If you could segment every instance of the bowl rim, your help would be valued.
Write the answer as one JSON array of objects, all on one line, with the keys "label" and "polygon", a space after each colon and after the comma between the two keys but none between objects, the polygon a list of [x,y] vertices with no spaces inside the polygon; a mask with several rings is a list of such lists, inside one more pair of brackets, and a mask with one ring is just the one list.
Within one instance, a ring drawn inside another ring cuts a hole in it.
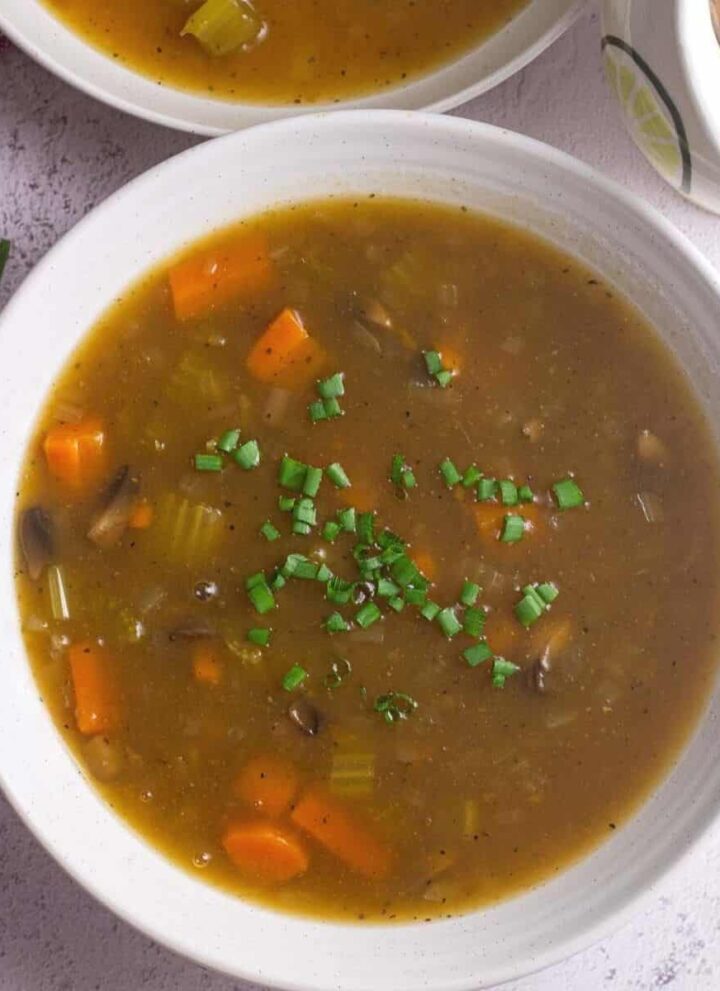
[{"label": "bowl rim", "polygon": [[[203,156],[216,153],[218,147],[251,144],[257,134],[277,133],[281,144],[283,131],[331,135],[335,123],[373,126],[397,133],[401,128],[422,130],[449,140],[471,135],[474,142],[505,144],[519,160],[526,157],[556,167],[618,203],[631,217],[657,234],[660,240],[680,254],[720,300],[720,275],[693,243],[655,208],[624,187],[570,155],[540,141],[490,124],[432,114],[391,110],[348,110],[275,121],[186,150],[135,178],[96,207],[58,241],[28,275],[0,315],[0,337],[6,324],[12,324],[26,297],[42,292],[45,276],[51,272],[57,256],[71,254],[107,207],[130,201],[179,160],[202,162]],[[712,827],[720,822],[720,794],[698,820],[695,830],[678,841],[660,863],[655,862],[646,870],[646,883],[618,897],[615,906],[606,906],[597,918],[565,937],[560,938],[518,966],[512,960],[491,972],[486,986],[494,986],[538,972],[597,943],[629,920],[653,895],[658,884],[677,872],[690,852],[707,844]],[[55,861],[92,896],[129,924],[157,942],[212,969],[220,969],[216,959],[203,947],[191,946],[159,923],[139,922],[129,906],[116,903],[77,855],[61,850],[46,822],[39,816],[34,818],[10,785],[0,761],[0,786],[16,813]],[[237,979],[262,982],[289,991],[318,991],[316,984],[246,969],[241,959],[229,973]],[[432,982],[432,991],[468,991],[478,985],[463,978],[449,978],[442,983]],[[352,926],[357,932],[392,931],[396,926]],[[417,991],[427,991],[428,984],[417,982]],[[669,769],[654,787],[658,789],[669,773]],[[698,726],[706,717],[698,716]]]},{"label": "bowl rim", "polygon": [[[234,128],[219,126],[157,109],[143,103],[140,99],[114,92],[93,80],[91,73],[77,69],[69,53],[64,60],[45,51],[35,40],[31,30],[24,30],[14,23],[10,15],[0,7],[0,31],[31,58],[67,84],[109,106],[141,119],[186,133],[214,137],[288,116],[296,116],[353,109],[374,109],[363,105],[363,101],[385,96],[391,99],[393,94],[421,83],[475,53],[487,39],[456,58],[415,77],[406,84],[341,100],[335,104],[311,105],[307,107],[213,100],[188,90],[156,83],[149,77],[117,63],[66,27],[38,0],[24,0],[35,5],[55,20],[59,29],[78,41],[82,47],[129,76],[138,78],[158,91],[176,93],[181,98],[192,98],[212,106],[227,104],[247,109],[249,113],[267,111],[267,120],[240,123]],[[475,82],[428,103],[420,101],[410,109],[426,112],[444,112],[455,108],[494,88],[528,65],[568,30],[588,5],[589,0],[557,0],[564,5],[564,11],[543,34],[524,46],[513,58]]]}]

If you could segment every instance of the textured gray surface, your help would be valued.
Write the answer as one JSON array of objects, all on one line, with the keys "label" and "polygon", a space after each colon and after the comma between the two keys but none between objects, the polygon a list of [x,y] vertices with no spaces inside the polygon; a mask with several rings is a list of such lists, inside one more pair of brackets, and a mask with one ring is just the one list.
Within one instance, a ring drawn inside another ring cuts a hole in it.
[{"label": "textured gray surface", "polygon": [[[94,206],[136,174],[195,143],[192,138],[138,122],[71,90],[10,46],[0,44],[0,232],[13,240],[14,250],[0,294],[0,303],[55,241]],[[248,987],[210,973],[161,948],[116,919],[76,886],[38,845],[0,797],[0,991],[248,991]],[[720,264],[720,221],[679,200],[639,158],[626,138],[602,80],[597,17],[592,8],[573,30],[525,72],[458,111],[463,115],[519,130],[576,154],[647,198],[688,235],[716,264]],[[669,987],[674,991],[709,991],[720,987],[720,837],[712,837],[650,899],[644,911],[614,937],[559,966],[507,988],[511,991],[643,991]]]}]

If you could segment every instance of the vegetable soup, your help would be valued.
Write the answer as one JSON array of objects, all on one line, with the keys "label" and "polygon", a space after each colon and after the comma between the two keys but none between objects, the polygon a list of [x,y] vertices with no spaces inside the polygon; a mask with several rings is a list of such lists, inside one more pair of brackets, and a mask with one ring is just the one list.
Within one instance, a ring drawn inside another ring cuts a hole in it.
[{"label": "vegetable soup", "polygon": [[18,501],[18,592],[25,640],[43,699],[90,780],[128,823],[190,873],[289,912],[358,919],[434,918],[492,902],[551,876],[613,833],[667,770],[694,724],[714,678],[718,609],[718,467],[713,439],[682,370],[640,314],[583,264],[516,227],[458,208],[370,197],[359,201],[331,200],[278,210],[215,235],[153,272],[109,309],[71,359],[46,404],[23,466]]},{"label": "vegetable soup", "polygon": [[398,85],[460,56],[508,23],[526,4],[527,0],[406,0],[391,5],[373,0],[297,0],[292,4],[275,0],[124,0],[45,0],[49,8],[69,27],[113,59],[161,83],[223,99],[276,103],[330,102]]}]

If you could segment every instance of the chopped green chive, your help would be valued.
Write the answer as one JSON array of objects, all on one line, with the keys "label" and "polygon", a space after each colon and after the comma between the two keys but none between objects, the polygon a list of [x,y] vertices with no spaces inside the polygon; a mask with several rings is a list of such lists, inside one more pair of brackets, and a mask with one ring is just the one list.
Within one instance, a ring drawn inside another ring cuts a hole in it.
[{"label": "chopped green chive", "polygon": [[339,488],[346,488],[351,486],[351,482],[341,464],[336,462],[328,466],[326,470],[326,473],[332,484]]},{"label": "chopped green chive", "polygon": [[486,614],[484,609],[476,606],[471,606],[465,609],[463,617],[463,630],[466,634],[475,638],[480,638],[484,630],[486,618]]},{"label": "chopped green chive", "polygon": [[306,496],[304,496],[296,500],[292,513],[293,520],[300,522],[312,527],[316,525],[317,521],[317,511],[312,499]]},{"label": "chopped green chive", "polygon": [[537,585],[536,590],[538,594],[547,605],[551,604],[559,596],[559,590],[555,584],[551,582],[545,582]]},{"label": "chopped green chive", "polygon": [[527,628],[536,622],[543,614],[545,607],[541,599],[539,602],[539,596],[526,593],[520,601],[515,605],[514,610],[516,616],[520,623]]},{"label": "chopped green chive", "polygon": [[409,605],[422,606],[427,602],[427,589],[421,588],[405,587],[404,594],[405,599]]},{"label": "chopped green chive", "polygon": [[337,372],[328,378],[317,383],[317,389],[318,393],[322,399],[328,399],[337,398],[343,396],[345,392],[344,385],[344,372]]},{"label": "chopped green chive", "polygon": [[491,500],[495,497],[497,490],[497,481],[493,478],[487,478],[483,477],[478,481],[477,488],[477,500],[482,502]]},{"label": "chopped green chive", "polygon": [[569,477],[553,484],[552,489],[558,506],[561,510],[579,507],[584,503],[585,499],[582,491],[573,479]]},{"label": "chopped green chive", "polygon": [[331,419],[344,415],[344,412],[341,408],[337,399],[332,398],[322,400],[322,403],[326,418]]},{"label": "chopped green chive", "polygon": [[280,510],[285,512],[292,511],[293,508],[296,502],[296,498],[292,497],[280,495],[278,499],[278,505]]},{"label": "chopped green chive", "polygon": [[374,512],[362,512],[357,518],[357,532],[359,540],[365,544],[371,545],[375,543],[374,526]]},{"label": "chopped green chive", "polygon": [[462,481],[462,476],[450,458],[446,458],[440,463],[439,471],[449,489],[453,487]]},{"label": "chopped green chive", "polygon": [[382,577],[378,580],[377,587],[377,596],[385,598],[391,598],[399,595],[400,591],[400,587],[395,583],[389,579]]},{"label": "chopped green chive", "polygon": [[278,591],[284,587],[286,583],[286,579],[280,570],[275,570],[268,581],[269,588],[274,592]]},{"label": "chopped green chive", "polygon": [[446,388],[450,383],[453,377],[453,372],[449,370],[443,369],[435,374],[436,379],[441,388]]},{"label": "chopped green chive", "polygon": [[401,612],[404,608],[406,603],[404,599],[400,596],[395,596],[388,601],[388,605],[397,613]]},{"label": "chopped green chive", "polygon": [[318,565],[304,555],[297,553],[292,553],[287,556],[285,563],[282,568],[282,572],[285,577],[289,577],[314,580],[317,577]]},{"label": "chopped green chive", "polygon": [[322,530],[322,535],[324,539],[331,543],[336,540],[342,529],[339,523],[331,520],[325,523]]},{"label": "chopped green chive", "polygon": [[530,486],[525,484],[518,488],[518,497],[520,501],[525,503],[529,503],[533,502],[534,496],[533,492]]},{"label": "chopped green chive", "polygon": [[495,657],[492,670],[492,683],[494,687],[500,688],[504,687],[507,678],[517,673],[521,669],[516,665],[501,657]]},{"label": "chopped green chive", "polygon": [[474,606],[476,602],[481,590],[479,585],[468,580],[465,580],[462,587],[460,595],[460,603],[465,606]]},{"label": "chopped green chive", "polygon": [[308,411],[311,422],[316,423],[328,419],[328,415],[325,408],[324,402],[321,400],[315,400],[308,405]]},{"label": "chopped green chive", "polygon": [[467,662],[469,666],[473,668],[486,661],[492,657],[492,652],[487,643],[483,641],[466,648],[463,652],[463,657]]},{"label": "chopped green chive", "polygon": [[355,533],[357,528],[356,515],[356,511],[354,507],[350,507],[338,511],[337,516],[339,522],[345,532]]},{"label": "chopped green chive", "polygon": [[504,518],[500,539],[503,542],[512,543],[521,540],[524,534],[525,525],[524,520],[521,516],[508,514]]},{"label": "chopped green chive", "polygon": [[327,632],[331,633],[345,632],[350,629],[350,625],[339,612],[335,611],[326,618],[324,625]]},{"label": "chopped green chive", "polygon": [[420,614],[427,620],[431,622],[437,617],[441,610],[440,606],[429,599],[420,609]]},{"label": "chopped green chive", "polygon": [[397,487],[405,489],[410,489],[416,487],[417,483],[415,475],[413,471],[406,462],[404,458],[401,454],[395,454],[392,459],[390,475],[390,479]]},{"label": "chopped green chive", "polygon": [[235,450],[238,446],[240,435],[240,429],[231,429],[224,432],[221,436],[217,444],[218,450],[228,454]]},{"label": "chopped green chive", "polygon": [[391,724],[399,720],[407,719],[417,707],[417,701],[408,694],[400,692],[389,692],[376,698],[374,705],[374,710],[382,715],[386,722]]},{"label": "chopped green chive", "polygon": [[524,596],[528,596],[534,599],[538,606],[544,611],[546,604],[544,599],[539,594],[535,586],[531,585],[527,585],[523,587],[522,592]]},{"label": "chopped green chive", "polygon": [[431,375],[435,375],[443,369],[441,355],[436,351],[424,351],[423,354],[427,371]]},{"label": "chopped green chive", "polygon": [[282,680],[282,686],[284,690],[290,692],[301,686],[308,676],[308,672],[300,665],[296,663],[287,671]]},{"label": "chopped green chive", "polygon": [[272,591],[267,583],[264,573],[260,572],[249,577],[246,581],[246,588],[249,597],[257,612],[263,614],[268,612],[275,607],[276,603]]},{"label": "chopped green chive", "polygon": [[351,601],[353,589],[353,583],[345,581],[339,577],[335,576],[328,581],[326,585],[326,596],[327,600],[336,604],[345,605]]},{"label": "chopped green chive", "polygon": [[259,646],[266,646],[269,644],[272,631],[268,628],[251,628],[247,633],[247,640]]},{"label": "chopped green chive", "polygon": [[364,604],[358,611],[355,616],[356,623],[362,628],[366,628],[372,625],[381,618],[382,614],[377,604],[371,601]]},{"label": "chopped green chive", "polygon": [[401,480],[402,487],[405,489],[411,489],[416,487],[417,481],[413,470],[409,468],[405,468],[402,473]]},{"label": "chopped green chive", "polygon": [[260,463],[260,451],[259,446],[256,440],[250,440],[245,443],[232,452],[232,456],[238,465],[245,470],[249,470],[257,467]]},{"label": "chopped green chive", "polygon": [[283,487],[299,492],[302,490],[308,466],[284,454],[279,467],[278,476],[279,484]]},{"label": "chopped green chive", "polygon": [[508,506],[515,506],[518,502],[518,490],[514,482],[508,479],[503,479],[498,482],[500,494],[500,499],[503,505]]},{"label": "chopped green chive", "polygon": [[303,521],[298,520],[294,520],[292,526],[292,533],[296,535],[308,536],[311,532],[311,526]]},{"label": "chopped green chive", "polygon": [[469,488],[477,484],[481,478],[482,474],[475,464],[467,468],[462,478],[462,484],[465,488]]},{"label": "chopped green chive", "polygon": [[314,497],[317,495],[322,481],[323,474],[323,470],[320,468],[308,466],[305,477],[302,491],[305,496]]},{"label": "chopped green chive", "polygon": [[280,532],[270,521],[266,521],[260,528],[260,533],[269,541],[275,541],[281,536]]},{"label": "chopped green chive", "polygon": [[324,583],[328,582],[333,576],[332,570],[323,562],[317,567],[317,571],[315,576],[315,580]]},{"label": "chopped green chive", "polygon": [[194,458],[194,466],[196,470],[210,472],[220,472],[223,468],[223,459],[221,455],[213,454],[196,454]]},{"label": "chopped green chive", "polygon": [[442,631],[447,638],[452,638],[463,629],[463,627],[456,614],[453,607],[446,607],[439,612],[437,616],[437,621]]}]

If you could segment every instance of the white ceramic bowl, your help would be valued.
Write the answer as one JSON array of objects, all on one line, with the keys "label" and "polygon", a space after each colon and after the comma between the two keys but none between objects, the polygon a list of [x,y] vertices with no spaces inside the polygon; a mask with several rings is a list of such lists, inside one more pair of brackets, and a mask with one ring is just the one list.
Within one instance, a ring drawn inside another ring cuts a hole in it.
[{"label": "white ceramic bowl", "polygon": [[6,414],[0,420],[0,446],[5,470],[0,476],[0,636],[3,647],[3,686],[0,695],[0,779],[10,800],[45,846],[75,878],[121,916],[160,941],[208,965],[266,985],[311,991],[446,991],[486,987],[554,962],[599,937],[618,921],[711,825],[720,807],[720,692],[715,693],[701,726],[673,772],[633,820],[588,858],[538,889],[489,909],[451,920],[383,927],[328,924],[285,916],[238,900],[177,869],[132,832],[95,794],[61,740],[39,698],[21,643],[13,583],[13,514],[18,468],[40,404],[71,351],[109,303],[139,276],[181,245],[236,219],[279,204],[325,195],[375,193],[422,197],[488,211],[530,229],[586,260],[641,307],[685,366],[716,427],[720,424],[720,338],[717,333],[720,292],[718,277],[696,250],[655,211],[570,157],[521,136],[461,119],[388,111],[307,116],[270,124],[197,147],[145,174],[97,208],[54,248],[26,281],[0,318],[0,387]]},{"label": "white ceramic bowl", "polygon": [[421,109],[443,111],[461,104],[498,84],[528,63],[564,32],[585,4],[587,0],[535,0],[505,28],[460,59],[404,85],[362,98],[345,100],[331,106],[300,107],[293,105],[267,105],[221,101],[163,86],[124,67],[92,47],[66,28],[37,0],[0,0],[0,30],[48,69],[89,94],[118,108],[155,122],[200,134],[214,136],[278,118],[327,109],[372,108]]},{"label": "white ceramic bowl", "polygon": [[677,190],[702,207],[720,214],[720,42],[713,28],[710,0],[603,0],[603,46],[608,77],[620,104],[628,131],[651,165]]}]

